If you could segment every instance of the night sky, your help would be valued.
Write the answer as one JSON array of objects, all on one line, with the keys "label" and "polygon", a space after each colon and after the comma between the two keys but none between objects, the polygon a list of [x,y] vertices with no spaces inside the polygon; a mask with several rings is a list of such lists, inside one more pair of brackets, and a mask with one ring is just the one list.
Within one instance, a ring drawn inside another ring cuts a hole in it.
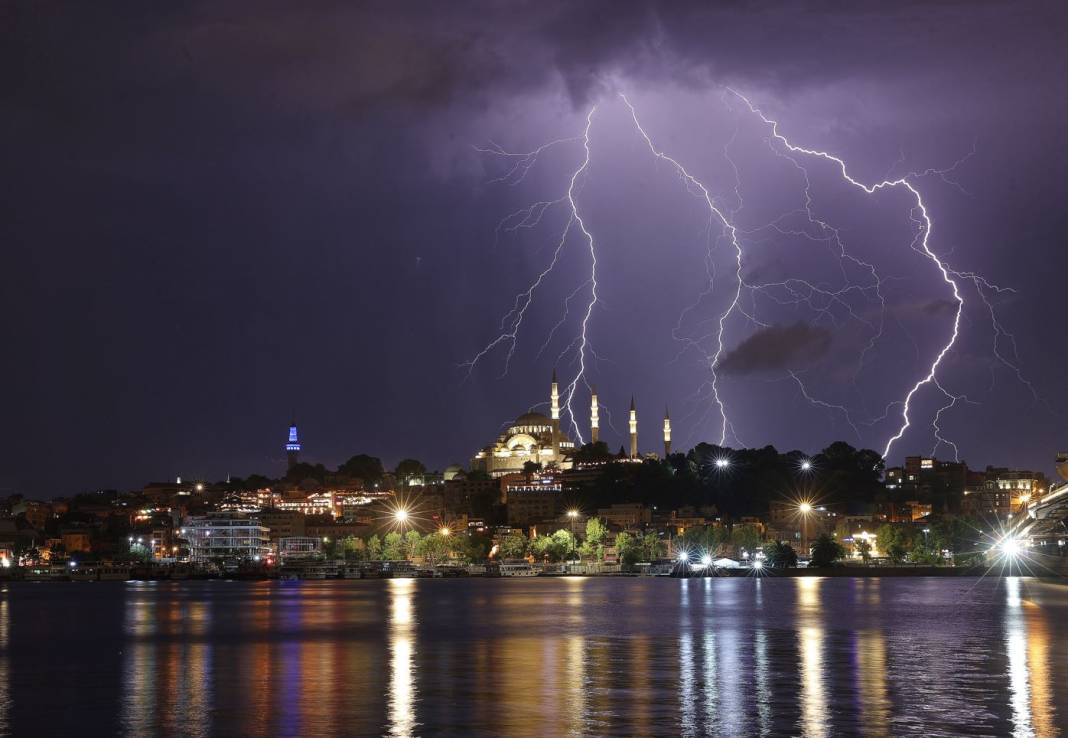
[{"label": "night sky", "polygon": [[[295,412],[309,460],[335,465],[357,452],[378,455],[389,465],[408,455],[435,467],[468,460],[509,419],[546,399],[554,365],[566,384],[575,374],[577,323],[588,299],[589,250],[573,230],[525,318],[506,376],[507,344],[487,354],[468,372],[461,365],[500,334],[500,318],[550,261],[568,217],[567,204],[551,206],[537,227],[495,234],[499,220],[522,207],[562,197],[583,158],[582,140],[555,144],[518,183],[496,182],[509,163],[475,147],[527,152],[553,139],[580,137],[593,105],[589,165],[577,182],[577,203],[596,242],[600,300],[590,315],[588,373],[614,423],[602,435],[618,447],[631,394],[637,397],[643,451],[659,450],[659,419],[670,404],[677,449],[720,438],[720,419],[708,391],[710,334],[737,287],[729,242],[709,236],[709,210],[669,165],[652,157],[617,93],[626,92],[653,141],[705,184],[742,233],[745,282],[781,285],[744,299],[725,329],[719,388],[734,430],[727,442],[817,450],[836,438],[880,451],[901,424],[898,401],[925,372],[951,330],[956,303],[931,261],[914,249],[909,197],[901,189],[870,196],[846,185],[832,165],[802,156],[815,215],[838,230],[847,251],[882,275],[882,291],[852,290],[828,306],[797,299],[799,278],[830,292],[864,280],[863,269],[843,265],[825,231],[799,221],[805,175],[768,140],[769,129],[724,88],[742,90],[795,144],[836,153],[862,182],[957,165],[950,173],[912,178],[934,221],[929,247],[955,269],[1013,290],[977,293],[974,280],[959,278],[965,304],[959,339],[938,370],[939,383],[959,401],[941,416],[942,433],[969,463],[1051,469],[1054,452],[1068,449],[1064,280],[1068,149],[1065,145],[1068,12],[1062,2],[764,3],[536,3],[5,3],[0,11],[0,238],[4,253],[0,491],[43,496],[170,479],[282,472],[286,426]],[[929,384],[913,399],[911,427],[889,456],[930,452],[936,441],[930,420],[948,397]],[[574,401],[585,433],[589,398],[583,386]],[[809,405],[790,371],[825,405]],[[879,325],[882,335],[860,366],[859,357]]]}]

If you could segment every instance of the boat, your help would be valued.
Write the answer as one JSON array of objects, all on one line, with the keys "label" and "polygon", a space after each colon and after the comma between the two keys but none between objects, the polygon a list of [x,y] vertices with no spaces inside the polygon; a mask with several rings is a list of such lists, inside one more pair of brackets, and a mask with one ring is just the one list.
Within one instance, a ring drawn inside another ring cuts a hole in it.
[{"label": "boat", "polygon": [[538,572],[534,569],[528,561],[520,559],[518,560],[505,560],[500,563],[499,568],[500,577],[522,577],[537,576]]},{"label": "boat", "polygon": [[92,566],[79,566],[72,567],[69,574],[71,581],[97,581],[99,578],[99,573],[96,567]]},{"label": "boat", "polygon": [[43,581],[52,581],[51,567],[46,565],[44,566],[34,566],[26,569],[23,577],[25,581],[34,581],[38,582]]},{"label": "boat", "polygon": [[106,566],[102,566],[98,569],[100,581],[126,581],[130,579],[131,567],[127,565],[110,565]]}]

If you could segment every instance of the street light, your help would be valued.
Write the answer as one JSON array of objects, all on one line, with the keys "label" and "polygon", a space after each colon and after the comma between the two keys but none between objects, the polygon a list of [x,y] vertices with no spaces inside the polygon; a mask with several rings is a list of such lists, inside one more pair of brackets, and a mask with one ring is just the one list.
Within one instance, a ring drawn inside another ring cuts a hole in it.
[{"label": "street light", "polygon": [[730,466],[730,460],[724,457],[720,457],[715,460],[715,466],[719,469],[725,469]]},{"label": "street light", "polygon": [[408,510],[401,508],[394,511],[394,517],[397,522],[402,523],[406,522],[409,516]]},{"label": "street light", "polygon": [[812,468],[812,461],[806,459],[801,462],[800,467],[802,471],[810,471]]},{"label": "street light", "polygon": [[448,537],[447,536],[451,535],[451,529],[447,526],[442,526],[439,530],[440,535]]},{"label": "street light", "polygon": [[799,505],[798,509],[802,517],[802,551],[808,556],[808,519],[812,509],[811,503],[807,501],[802,501]]},{"label": "street light", "polygon": [[571,545],[572,549],[570,558],[573,559],[575,551],[575,540],[576,536],[575,531],[575,523],[579,515],[578,510],[572,509],[567,511],[567,516],[570,520],[571,530]]}]

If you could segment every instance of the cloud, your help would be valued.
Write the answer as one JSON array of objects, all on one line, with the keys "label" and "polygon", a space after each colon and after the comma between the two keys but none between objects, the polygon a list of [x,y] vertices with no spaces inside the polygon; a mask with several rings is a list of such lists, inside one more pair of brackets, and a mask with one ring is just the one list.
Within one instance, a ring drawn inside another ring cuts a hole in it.
[{"label": "cloud", "polygon": [[826,355],[831,347],[831,336],[829,330],[800,321],[791,325],[776,325],[760,330],[747,338],[722,358],[719,367],[725,374],[744,375],[793,368],[810,363]]}]

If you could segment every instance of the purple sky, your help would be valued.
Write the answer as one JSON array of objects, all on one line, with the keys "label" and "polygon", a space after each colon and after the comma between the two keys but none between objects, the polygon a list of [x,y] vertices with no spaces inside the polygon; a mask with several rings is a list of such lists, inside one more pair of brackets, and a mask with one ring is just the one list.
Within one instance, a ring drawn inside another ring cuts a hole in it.
[{"label": "purple sky", "polygon": [[[527,151],[553,139],[579,136],[594,104],[590,163],[577,183],[577,203],[597,245],[600,301],[591,314],[588,375],[620,432],[631,393],[638,397],[642,447],[655,451],[663,406],[671,405],[676,449],[720,438],[720,420],[707,385],[715,327],[736,289],[729,242],[707,243],[708,210],[667,163],[653,159],[616,93],[626,92],[653,141],[699,179],[740,230],[746,283],[787,283],[761,292],[743,290],[743,306],[764,328],[737,312],[726,322],[719,388],[736,435],[744,444],[815,450],[838,438],[880,450],[901,425],[898,401],[923,375],[951,330],[956,303],[931,261],[913,249],[907,191],[867,195],[844,184],[830,164],[805,158],[814,215],[837,229],[848,252],[883,276],[882,290],[847,291],[825,311],[797,301],[799,278],[832,292],[864,281],[857,264],[843,266],[832,242],[796,236],[805,175],[768,140],[769,129],[723,90],[737,88],[778,121],[793,143],[836,153],[864,183],[961,162],[950,175],[912,178],[930,211],[932,250],[960,273],[976,273],[1016,292],[988,293],[998,324],[966,278],[960,337],[938,371],[943,388],[963,398],[941,416],[942,431],[969,463],[1048,468],[1065,439],[1064,202],[1068,12],[1057,2],[848,4],[746,3],[290,3],[129,4],[14,3],[0,11],[0,240],[4,249],[0,490],[56,495],[183,475],[210,477],[282,470],[286,424],[295,410],[309,459],[333,465],[360,451],[392,463],[409,454],[436,466],[466,460],[510,418],[545,399],[553,366],[567,382],[575,375],[575,322],[588,298],[589,252],[574,230],[526,315],[508,374],[502,377],[507,346],[485,355],[468,378],[460,366],[499,334],[500,317],[550,260],[569,211],[552,206],[538,227],[494,237],[500,218],[533,202],[560,198],[584,155],[581,141],[555,145],[518,184],[493,183],[506,169],[475,146]],[[911,428],[892,449],[890,461],[934,447],[931,418],[949,400],[931,385],[914,396]],[[811,397],[844,410],[806,403],[790,371],[802,378]],[[589,399],[584,389],[574,400],[585,432]],[[571,294],[571,314],[539,353]],[[858,357],[879,325],[884,329],[859,370]],[[610,427],[602,433],[614,447],[624,439]]]}]

